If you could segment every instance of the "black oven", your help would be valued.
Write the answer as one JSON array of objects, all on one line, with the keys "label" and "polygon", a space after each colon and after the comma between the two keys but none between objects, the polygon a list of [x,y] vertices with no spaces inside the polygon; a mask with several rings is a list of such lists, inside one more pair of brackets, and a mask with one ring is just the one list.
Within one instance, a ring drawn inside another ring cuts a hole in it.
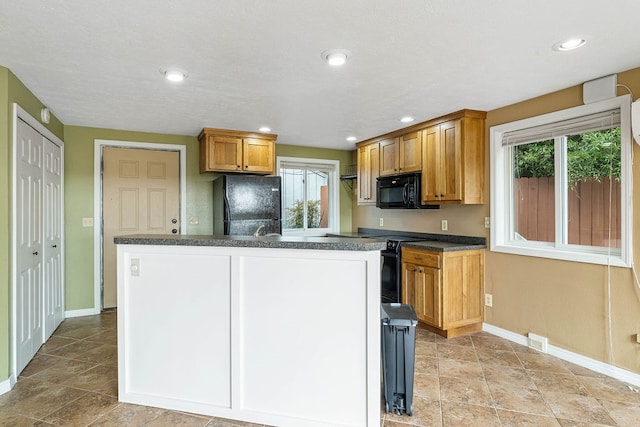
[{"label": "black oven", "polygon": [[384,236],[387,240],[387,248],[381,251],[381,303],[402,303],[402,278],[401,243],[404,241],[416,241],[421,239],[402,236]]},{"label": "black oven", "polygon": [[376,193],[376,206],[381,209],[396,208],[414,209],[419,207],[421,200],[420,184],[421,178],[420,173],[403,175],[379,177],[377,178]]}]

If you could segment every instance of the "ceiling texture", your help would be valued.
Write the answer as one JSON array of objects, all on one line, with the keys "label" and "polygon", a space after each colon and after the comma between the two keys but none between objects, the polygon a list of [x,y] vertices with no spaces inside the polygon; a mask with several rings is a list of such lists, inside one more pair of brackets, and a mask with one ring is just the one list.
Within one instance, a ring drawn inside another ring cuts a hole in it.
[{"label": "ceiling texture", "polygon": [[[65,125],[82,126],[196,136],[203,127],[256,131],[262,126],[270,127],[280,143],[351,150],[356,144],[345,140],[350,134],[362,140],[407,126],[398,120],[404,115],[414,116],[417,123],[464,108],[490,110],[597,78],[640,66],[639,0],[129,0],[0,0],[0,64],[10,69]],[[351,53],[344,67],[330,67],[321,56],[326,49],[346,49]],[[573,36],[586,37],[587,45],[573,52],[552,51],[553,44]],[[187,71],[187,79],[179,85],[165,81],[159,69],[173,66]]]}]

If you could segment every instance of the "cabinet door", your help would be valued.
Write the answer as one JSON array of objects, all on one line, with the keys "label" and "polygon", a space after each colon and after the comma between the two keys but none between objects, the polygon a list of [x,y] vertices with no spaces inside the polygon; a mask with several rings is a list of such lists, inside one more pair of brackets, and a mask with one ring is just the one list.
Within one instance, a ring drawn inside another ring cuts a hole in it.
[{"label": "cabinet door", "polygon": [[376,180],[379,175],[379,143],[358,147],[358,205],[375,205],[376,199]]},{"label": "cabinet door", "polygon": [[418,266],[419,270],[416,275],[415,296],[415,307],[418,314],[419,319],[428,324],[437,327],[442,327],[440,304],[441,271],[437,269],[422,266]]},{"label": "cabinet door", "polygon": [[468,324],[482,322],[483,318],[483,293],[484,265],[483,250],[453,252],[446,254],[443,268],[444,284],[442,293],[443,309],[443,330],[464,326]]},{"label": "cabinet door", "polygon": [[412,305],[416,312],[418,319],[425,323],[439,328],[441,324],[440,315],[440,270],[411,263],[403,263],[403,303]]},{"label": "cabinet door", "polygon": [[440,200],[441,193],[437,182],[439,173],[438,169],[440,164],[438,157],[439,151],[438,147],[440,143],[440,125],[430,127],[423,131],[422,164],[422,203],[435,202]]},{"label": "cabinet door", "polygon": [[399,137],[399,171],[402,173],[418,171],[422,170],[422,131],[414,132]]},{"label": "cabinet door", "polygon": [[252,138],[245,138],[243,141],[243,170],[248,172],[257,173],[274,173],[274,142],[272,141]]},{"label": "cabinet door", "polygon": [[441,193],[441,200],[452,201],[462,201],[462,162],[461,153],[462,149],[461,142],[461,120],[453,120],[440,125],[440,141],[438,145],[439,152],[438,157],[440,164],[438,176],[440,180],[439,186]]},{"label": "cabinet door", "polygon": [[226,171],[237,172],[241,171],[242,155],[242,138],[219,136],[207,136],[206,144],[208,145],[206,152],[206,170],[211,171]]},{"label": "cabinet door", "polygon": [[379,142],[380,150],[380,176],[394,175],[400,173],[399,168],[399,161],[398,138],[389,138],[391,139],[386,139]]}]

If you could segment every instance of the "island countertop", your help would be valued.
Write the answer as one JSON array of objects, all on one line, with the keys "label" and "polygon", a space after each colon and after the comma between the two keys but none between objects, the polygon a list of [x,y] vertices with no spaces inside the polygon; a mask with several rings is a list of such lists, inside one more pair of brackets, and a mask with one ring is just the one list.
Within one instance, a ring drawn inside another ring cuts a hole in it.
[{"label": "island countertop", "polygon": [[242,236],[190,235],[167,234],[155,235],[139,234],[141,235],[132,235],[118,236],[113,239],[116,244],[171,246],[202,246],[270,248],[293,249],[337,250],[352,251],[374,251],[386,249],[386,239],[370,238],[324,237],[290,236],[262,236],[258,237],[248,236]]}]

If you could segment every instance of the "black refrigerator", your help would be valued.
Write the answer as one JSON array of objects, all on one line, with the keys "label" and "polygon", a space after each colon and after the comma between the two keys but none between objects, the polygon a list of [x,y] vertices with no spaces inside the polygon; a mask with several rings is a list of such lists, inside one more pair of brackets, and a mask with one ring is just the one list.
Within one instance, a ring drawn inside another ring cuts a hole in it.
[{"label": "black refrigerator", "polygon": [[281,176],[234,175],[223,175],[213,181],[214,225],[214,235],[253,235],[258,231],[259,235],[274,234],[281,234],[282,230],[281,211]]}]

